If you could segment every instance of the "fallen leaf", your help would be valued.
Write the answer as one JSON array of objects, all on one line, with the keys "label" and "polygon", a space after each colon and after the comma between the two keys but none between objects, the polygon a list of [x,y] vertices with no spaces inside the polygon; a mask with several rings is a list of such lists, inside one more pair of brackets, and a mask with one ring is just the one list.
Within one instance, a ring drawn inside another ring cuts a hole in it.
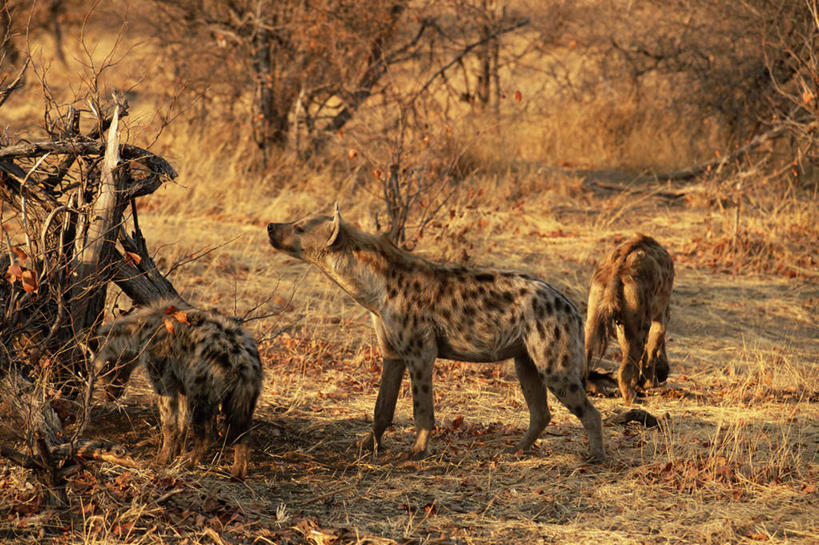
[{"label": "fallen leaf", "polygon": [[23,288],[27,293],[38,292],[38,284],[37,279],[33,271],[26,269],[22,271],[22,277],[21,279]]},{"label": "fallen leaf", "polygon": [[19,264],[15,263],[9,266],[5,274],[5,278],[11,283],[13,284],[14,282],[22,277],[23,271],[22,267]]},{"label": "fallen leaf", "polygon": [[164,325],[166,329],[170,334],[174,334],[174,324],[172,320],[166,318],[164,321]]},{"label": "fallen leaf", "polygon": [[17,256],[20,261],[20,263],[24,263],[28,256],[27,255],[24,250],[18,247],[13,247],[12,250]]}]

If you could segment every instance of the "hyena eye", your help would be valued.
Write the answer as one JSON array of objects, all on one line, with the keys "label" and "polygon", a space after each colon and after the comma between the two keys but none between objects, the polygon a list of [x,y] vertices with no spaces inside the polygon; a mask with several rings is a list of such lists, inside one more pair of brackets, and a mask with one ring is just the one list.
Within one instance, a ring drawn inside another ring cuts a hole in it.
[{"label": "hyena eye", "polygon": [[301,234],[304,232],[304,228],[300,226],[295,226],[295,229],[294,229],[297,234]]}]

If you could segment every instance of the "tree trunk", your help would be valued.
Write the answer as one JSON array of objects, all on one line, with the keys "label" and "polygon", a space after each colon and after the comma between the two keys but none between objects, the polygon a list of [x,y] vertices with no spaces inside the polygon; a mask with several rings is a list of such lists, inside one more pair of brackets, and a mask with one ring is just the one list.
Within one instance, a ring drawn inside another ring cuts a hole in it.
[{"label": "tree trunk", "polygon": [[78,232],[75,241],[74,264],[75,277],[69,298],[72,318],[72,325],[75,335],[91,329],[101,318],[107,292],[107,283],[111,276],[111,263],[114,251],[117,230],[121,227],[123,206],[118,199],[124,187],[121,181],[123,177],[119,168],[120,157],[119,150],[119,105],[114,110],[112,121],[109,130],[106,150],[101,168],[100,190],[91,212],[86,233]]}]

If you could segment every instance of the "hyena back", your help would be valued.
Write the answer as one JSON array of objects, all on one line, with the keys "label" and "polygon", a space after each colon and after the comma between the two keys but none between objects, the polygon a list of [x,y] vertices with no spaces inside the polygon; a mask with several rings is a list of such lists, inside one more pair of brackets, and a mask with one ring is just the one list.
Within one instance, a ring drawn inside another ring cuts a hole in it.
[{"label": "hyena back", "polygon": [[583,350],[582,321],[574,305],[561,293],[543,281],[522,273],[436,264],[399,249],[388,238],[365,233],[341,220],[337,206],[333,217],[317,216],[290,223],[270,223],[267,230],[272,247],[317,266],[370,312],[383,356],[382,377],[375,408],[372,432],[361,442],[366,449],[380,447],[383,432],[392,422],[404,370],[409,369],[417,438],[410,454],[416,457],[428,454],[429,435],[434,425],[432,382],[434,360],[438,357],[469,362],[495,362],[514,357],[515,367],[530,414],[529,428],[514,450],[528,450],[551,419],[547,402],[547,387],[582,423],[589,438],[592,459],[605,458],[600,415],[585,395],[584,384],[587,368]]},{"label": "hyena back", "polygon": [[638,235],[618,246],[595,269],[590,287],[585,334],[586,356],[590,366],[592,357],[605,352],[607,340],[610,336],[616,336],[622,352],[622,359],[618,372],[618,383],[621,393],[627,404],[634,400],[636,385],[650,387],[666,380],[670,370],[665,347],[665,332],[670,315],[669,303],[674,277],[673,262],[666,250],[652,238],[644,235]]},{"label": "hyena back", "polygon": [[195,309],[177,300],[162,300],[100,327],[96,334],[96,343],[100,348],[95,355],[95,367],[109,397],[119,397],[136,366],[143,364],[158,398],[163,442],[156,461],[164,464],[183,450],[189,420],[195,441],[190,461],[200,461],[214,437],[216,420],[220,405],[225,418],[225,444],[234,445],[234,462],[230,472],[236,477],[246,476],[249,450],[248,432],[261,388],[262,369],[256,343],[252,337],[237,321],[214,312]]}]

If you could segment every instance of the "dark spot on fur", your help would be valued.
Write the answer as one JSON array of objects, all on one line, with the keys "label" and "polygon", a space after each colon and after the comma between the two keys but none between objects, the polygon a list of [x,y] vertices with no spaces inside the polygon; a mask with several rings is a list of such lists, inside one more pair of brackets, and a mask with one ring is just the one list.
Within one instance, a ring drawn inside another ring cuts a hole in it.
[{"label": "dark spot on fur", "polygon": [[564,354],[562,357],[561,362],[561,366],[564,368],[568,368],[569,366],[569,358],[567,354]]},{"label": "dark spot on fur", "polygon": [[397,295],[397,290],[396,288],[391,286],[391,287],[388,288],[388,296],[390,299],[394,299]]},{"label": "dark spot on fur", "polygon": [[511,278],[519,276],[521,276],[525,277],[525,275],[519,275],[518,273],[512,272],[505,272],[501,273],[501,276],[505,278]]},{"label": "dark spot on fur", "polygon": [[484,282],[494,282],[495,278],[493,274],[485,273],[480,273],[475,276],[475,277],[477,281]]},{"label": "dark spot on fur", "polygon": [[417,369],[419,370],[416,370],[415,375],[414,375],[416,380],[421,380],[423,377],[423,372],[421,369]]},{"label": "dark spot on fur", "polygon": [[554,341],[557,342],[560,338],[561,334],[561,330],[557,324],[554,327],[554,331],[553,333],[554,337]]},{"label": "dark spot on fur", "polygon": [[507,303],[511,303],[514,302],[514,298],[513,294],[509,291],[503,291],[502,296],[503,300]]},{"label": "dark spot on fur", "polygon": [[412,392],[414,396],[417,395],[417,387],[418,386],[414,385],[412,387]]},{"label": "dark spot on fur", "polygon": [[545,310],[548,316],[553,314],[553,310],[552,305],[550,301],[546,301],[545,306]]},{"label": "dark spot on fur", "polygon": [[545,329],[541,321],[538,320],[536,323],[539,334],[543,337],[545,337]]},{"label": "dark spot on fur", "polygon": [[441,314],[441,315],[445,320],[449,321],[451,317],[451,312],[449,309],[445,308],[440,310]]},{"label": "dark spot on fur", "polygon": [[577,393],[580,389],[579,385],[576,383],[572,383],[569,387],[570,394],[571,393]]},{"label": "dark spot on fur", "polygon": [[412,286],[414,290],[415,291],[419,293],[421,292],[421,288],[420,284],[418,280],[415,280],[412,285]]},{"label": "dark spot on fur", "polygon": [[429,385],[427,384],[423,384],[421,387],[421,388],[424,393],[428,393],[429,391]]},{"label": "dark spot on fur", "polygon": [[484,286],[480,285],[481,286],[478,286],[477,290],[480,295],[485,295],[487,292],[486,288]]}]

